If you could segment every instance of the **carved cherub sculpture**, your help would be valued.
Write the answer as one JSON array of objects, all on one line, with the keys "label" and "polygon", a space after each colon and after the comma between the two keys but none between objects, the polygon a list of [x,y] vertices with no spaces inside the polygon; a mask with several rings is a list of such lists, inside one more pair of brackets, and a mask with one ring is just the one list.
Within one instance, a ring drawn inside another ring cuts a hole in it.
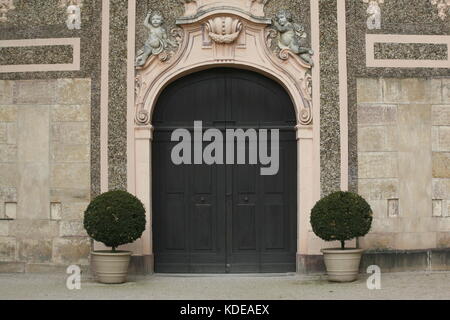
[{"label": "carved cherub sculpture", "polygon": [[154,12],[149,12],[146,17],[144,21],[144,25],[150,32],[149,36],[144,45],[143,48],[138,51],[135,65],[138,67],[142,67],[146,62],[151,55],[159,55],[166,49],[170,46],[177,46],[168,37],[166,29],[163,27],[164,19],[161,13],[156,11]]},{"label": "carved cherub sculpture", "polygon": [[280,10],[273,21],[273,25],[278,32],[278,46],[280,50],[287,49],[300,56],[300,58],[308,64],[313,66],[313,62],[311,57],[314,53],[311,48],[304,47],[301,45],[302,39],[306,37],[306,34],[304,30],[304,27],[300,25],[293,22],[291,14],[285,10]]}]

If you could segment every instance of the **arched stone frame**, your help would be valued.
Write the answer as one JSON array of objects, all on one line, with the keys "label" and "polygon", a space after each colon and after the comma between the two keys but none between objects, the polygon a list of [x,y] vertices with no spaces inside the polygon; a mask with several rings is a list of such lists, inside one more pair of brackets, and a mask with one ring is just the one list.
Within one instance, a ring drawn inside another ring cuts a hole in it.
[{"label": "arched stone frame", "polygon": [[[314,181],[313,176],[314,166],[321,165],[313,160],[313,123],[312,115],[310,66],[305,63],[296,55],[286,50],[276,54],[270,49],[269,44],[273,35],[267,27],[271,24],[270,18],[256,17],[236,7],[220,7],[216,9],[212,8],[192,17],[183,17],[177,21],[181,29],[181,41],[178,50],[171,56],[153,56],[137,71],[136,80],[135,114],[134,141],[135,158],[133,169],[136,196],[142,200],[147,210],[147,226],[142,238],[128,248],[133,250],[135,255],[153,257],[152,240],[152,218],[151,147],[153,135],[153,128],[151,124],[152,115],[159,96],[166,86],[177,79],[191,73],[214,67],[228,67],[248,69],[273,79],[282,85],[291,97],[297,117],[297,132],[298,174],[297,183],[298,223],[297,254],[307,254],[307,245],[309,229],[309,212],[313,204]],[[223,42],[219,39],[213,40],[209,35],[207,24],[221,23],[226,18],[234,23],[238,36],[234,39]]]}]

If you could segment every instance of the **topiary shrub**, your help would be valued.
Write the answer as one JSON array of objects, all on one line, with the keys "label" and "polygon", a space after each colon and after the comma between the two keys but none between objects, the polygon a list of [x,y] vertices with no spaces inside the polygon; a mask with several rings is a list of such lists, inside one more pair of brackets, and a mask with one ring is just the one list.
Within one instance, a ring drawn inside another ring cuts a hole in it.
[{"label": "topiary shrub", "polygon": [[316,203],[311,212],[310,221],[314,232],[317,236],[326,241],[335,241],[337,240],[341,242],[341,248],[344,249],[346,240],[350,240],[356,237],[360,237],[365,235],[370,231],[372,220],[372,211],[370,206],[362,197],[355,193],[338,191],[323,198]]},{"label": "topiary shrub", "polygon": [[106,246],[111,247],[113,252],[121,245],[133,242],[140,238],[145,228],[146,220],[144,207],[139,199],[125,191],[112,191],[101,194],[91,201],[84,214],[84,227],[90,237],[97,241],[104,243]]}]

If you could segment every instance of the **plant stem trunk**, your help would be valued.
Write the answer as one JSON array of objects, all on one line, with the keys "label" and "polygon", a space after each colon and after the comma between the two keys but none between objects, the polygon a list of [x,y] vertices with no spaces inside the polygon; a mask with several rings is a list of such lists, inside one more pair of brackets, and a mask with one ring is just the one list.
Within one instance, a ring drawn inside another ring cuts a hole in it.
[{"label": "plant stem trunk", "polygon": [[345,241],[341,241],[341,249],[344,250],[345,248]]},{"label": "plant stem trunk", "polygon": [[116,252],[116,247],[112,247],[112,252]]}]

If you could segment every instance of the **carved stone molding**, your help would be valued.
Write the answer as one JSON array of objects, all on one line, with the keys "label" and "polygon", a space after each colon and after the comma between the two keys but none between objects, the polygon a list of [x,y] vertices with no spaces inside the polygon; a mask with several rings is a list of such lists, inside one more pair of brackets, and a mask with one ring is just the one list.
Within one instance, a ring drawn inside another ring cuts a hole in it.
[{"label": "carved stone molding", "polygon": [[197,15],[202,12],[207,12],[219,7],[225,8],[232,7],[237,9],[243,12],[247,12],[254,16],[263,17],[264,15],[264,7],[270,0],[180,0],[181,3],[185,5],[184,17],[192,17]]},{"label": "carved stone molding", "polygon": [[368,30],[381,29],[381,11],[380,4],[383,4],[385,0],[363,0],[363,2],[368,4],[367,12],[368,16],[367,21],[367,26]]},{"label": "carved stone molding", "polygon": [[65,8],[67,16],[66,23],[68,30],[72,30],[76,29],[77,30],[81,29],[81,9],[83,6],[83,0],[61,0],[60,3],[60,7]]},{"label": "carved stone molding", "polygon": [[430,0],[432,5],[434,5],[437,7],[438,11],[438,16],[442,19],[440,20],[445,20],[450,10],[450,0]]},{"label": "carved stone molding", "polygon": [[224,10],[221,6],[220,10],[202,13],[193,20],[178,23],[182,31],[179,48],[169,60],[164,62],[157,56],[151,55],[145,65],[137,70],[136,81],[135,114],[135,121],[137,128],[150,125],[155,104],[160,93],[167,84],[184,75],[210,67],[223,66],[253,70],[278,81],[289,93],[294,104],[299,126],[311,126],[313,119],[312,115],[311,80],[310,70],[312,66],[289,48],[282,49],[279,56],[275,55],[267,45],[268,31],[271,23],[269,19],[256,20],[251,14],[243,12],[238,8],[236,10],[229,8]]},{"label": "carved stone molding", "polygon": [[241,31],[243,26],[242,22],[238,19],[230,17],[215,17],[217,18],[210,19],[205,25],[210,37],[214,42],[222,44],[229,44],[234,42],[238,37]]},{"label": "carved stone molding", "polygon": [[9,19],[7,19],[7,15],[8,11],[13,10],[15,9],[14,2],[14,0],[0,0],[0,24],[1,22],[5,22]]}]

